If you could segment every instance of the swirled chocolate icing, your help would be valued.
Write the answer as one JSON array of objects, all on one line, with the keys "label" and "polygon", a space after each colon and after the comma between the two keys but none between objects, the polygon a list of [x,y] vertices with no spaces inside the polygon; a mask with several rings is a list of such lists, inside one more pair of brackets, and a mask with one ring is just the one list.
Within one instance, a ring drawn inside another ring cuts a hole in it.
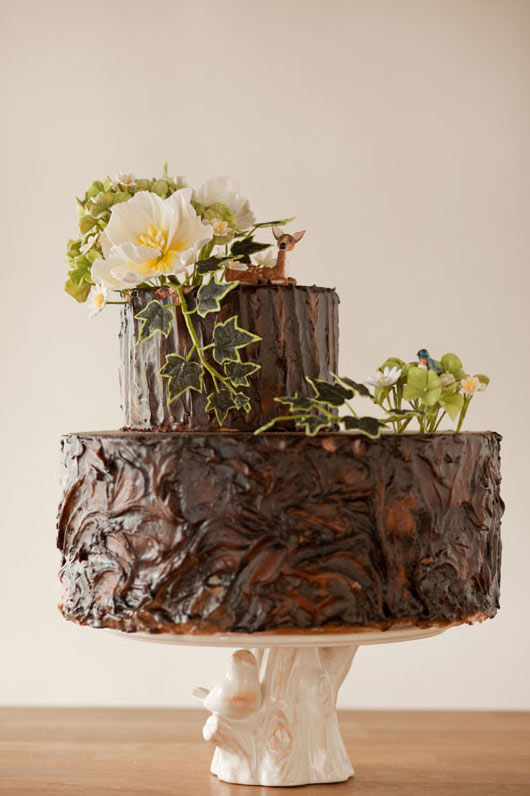
[{"label": "swirled chocolate icing", "polygon": [[407,623],[422,626],[463,622],[494,616],[498,607],[501,546],[499,525],[504,506],[500,497],[499,435],[492,433],[381,436],[377,441],[344,433],[327,433],[311,438],[297,432],[267,433],[257,437],[247,433],[168,433],[108,432],[67,435],[63,440],[64,495],[60,511],[58,545],[62,553],[61,578],[64,590],[60,607],[66,618],[92,626],[153,633],[359,628]]},{"label": "swirled chocolate icing", "polygon": [[[239,326],[263,338],[241,350],[242,359],[262,366],[250,378],[250,387],[242,389],[250,397],[252,409],[249,414],[231,411],[223,428],[252,431],[286,410],[273,398],[296,393],[306,395],[313,392],[305,377],[331,380],[331,373],[338,371],[338,296],[333,289],[315,286],[253,285],[241,284],[222,300],[220,313],[212,313],[203,318],[193,315],[198,338],[204,344],[211,343],[214,324],[237,314]],[[127,428],[160,430],[219,431],[215,415],[206,411],[207,394],[191,390],[169,405],[167,398],[167,381],[157,373],[165,363],[166,355],[173,353],[187,354],[191,344],[181,312],[177,310],[175,323],[168,337],[158,334],[136,346],[140,322],[134,317],[151,301],[157,297],[153,289],[131,290],[131,302],[123,308],[121,332],[121,380],[122,403]],[[197,289],[191,288],[186,295],[190,310],[195,307]],[[171,298],[160,299],[163,303],[171,303]]]}]

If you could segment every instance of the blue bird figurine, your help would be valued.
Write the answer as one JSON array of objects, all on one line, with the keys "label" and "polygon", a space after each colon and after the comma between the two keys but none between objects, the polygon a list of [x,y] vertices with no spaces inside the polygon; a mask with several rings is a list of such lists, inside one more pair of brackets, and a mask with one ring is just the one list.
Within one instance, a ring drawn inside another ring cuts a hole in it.
[{"label": "blue bird figurine", "polygon": [[439,364],[432,359],[427,349],[421,348],[417,353],[418,358],[420,364],[424,366],[429,370],[433,370],[439,375],[441,376],[442,370]]}]

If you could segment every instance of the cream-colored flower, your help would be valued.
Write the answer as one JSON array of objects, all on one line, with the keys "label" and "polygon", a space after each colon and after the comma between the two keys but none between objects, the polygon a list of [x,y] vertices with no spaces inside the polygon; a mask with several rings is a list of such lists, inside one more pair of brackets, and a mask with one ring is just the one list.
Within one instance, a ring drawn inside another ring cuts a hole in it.
[{"label": "cream-colored flower", "polygon": [[90,319],[101,312],[105,306],[107,301],[107,289],[102,283],[97,283],[93,288],[92,286],[88,299],[88,315]]},{"label": "cream-colored flower", "polygon": [[203,223],[190,203],[192,189],[181,189],[164,200],[152,192],[141,191],[129,200],[113,206],[110,219],[105,231],[99,238],[104,258],[96,260],[92,267],[92,278],[103,282],[108,289],[127,289],[163,275],[180,273],[195,261],[199,247],[212,238],[213,232],[211,225]]},{"label": "cream-colored flower", "polygon": [[275,267],[277,260],[277,251],[272,246],[267,249],[259,252],[254,255],[254,258],[257,264],[262,267]]},{"label": "cream-colored flower", "polygon": [[483,391],[486,387],[485,383],[480,381],[477,376],[465,376],[460,382],[460,388],[463,393],[467,396],[472,396],[479,392]]},{"label": "cream-colored flower", "polygon": [[374,376],[366,380],[365,383],[366,384],[378,387],[387,387],[391,386],[397,382],[401,375],[401,369],[395,366],[391,368],[385,367],[382,372],[381,370],[376,372]]},{"label": "cream-colored flower", "polygon": [[121,172],[116,175],[113,181],[113,186],[133,187],[136,183],[136,178],[134,174],[130,173]]},{"label": "cream-colored flower", "polygon": [[255,217],[251,210],[248,200],[241,196],[238,184],[230,178],[226,177],[218,177],[207,180],[194,194],[194,199],[206,208],[218,202],[226,205],[231,211],[236,219],[239,229],[245,230],[251,227],[255,224]]},{"label": "cream-colored flower", "polygon": [[222,237],[227,235],[231,230],[227,221],[217,218],[213,218],[210,222],[212,226],[214,236],[218,237]]}]

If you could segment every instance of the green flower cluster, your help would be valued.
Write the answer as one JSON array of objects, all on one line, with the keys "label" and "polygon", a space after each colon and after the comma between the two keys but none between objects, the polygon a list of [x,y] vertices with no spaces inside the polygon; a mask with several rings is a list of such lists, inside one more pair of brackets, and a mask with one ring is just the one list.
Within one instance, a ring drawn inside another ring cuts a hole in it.
[{"label": "green flower cluster", "polygon": [[167,175],[167,164],[164,165],[164,177],[148,179],[132,179],[127,175],[119,176],[113,181],[108,177],[101,181],[95,181],[89,186],[82,199],[76,197],[76,206],[79,217],[79,234],[77,238],[69,240],[67,245],[66,260],[68,267],[68,276],[65,286],[65,291],[79,302],[85,302],[94,283],[91,277],[91,266],[98,257],[102,257],[100,238],[110,219],[112,207],[116,204],[126,201],[140,191],[150,191],[164,199],[170,196],[176,191],[186,186],[185,179],[178,177],[174,178]]},{"label": "green flower cluster", "polygon": [[[457,355],[450,353],[444,354],[440,360],[432,360],[425,351],[427,357],[419,362],[406,362],[398,358],[393,357],[386,360],[379,369],[380,379],[376,378],[370,381],[375,385],[374,402],[388,412],[400,411],[405,408],[414,410],[414,415],[402,420],[397,418],[393,422],[394,430],[399,433],[405,429],[415,416],[421,433],[433,433],[438,429],[444,417],[448,416],[456,425],[456,430],[460,431],[473,396],[487,387],[490,378],[483,374],[469,375]],[[393,383],[385,384],[385,373],[391,375],[389,380]]]}]

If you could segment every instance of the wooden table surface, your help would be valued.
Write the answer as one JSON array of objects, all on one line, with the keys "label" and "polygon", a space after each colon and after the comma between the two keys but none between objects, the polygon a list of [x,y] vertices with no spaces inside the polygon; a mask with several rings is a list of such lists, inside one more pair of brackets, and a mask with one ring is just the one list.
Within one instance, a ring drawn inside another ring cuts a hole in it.
[{"label": "wooden table surface", "polygon": [[110,796],[140,794],[181,794],[185,796],[262,796],[270,794],[377,796],[457,796],[530,796],[530,713],[362,711],[339,713],[345,743],[357,774],[347,783],[278,789],[225,784],[208,773],[212,751],[200,735],[207,713],[197,710],[118,709],[5,708],[0,709],[0,793],[12,796],[50,794]]}]

